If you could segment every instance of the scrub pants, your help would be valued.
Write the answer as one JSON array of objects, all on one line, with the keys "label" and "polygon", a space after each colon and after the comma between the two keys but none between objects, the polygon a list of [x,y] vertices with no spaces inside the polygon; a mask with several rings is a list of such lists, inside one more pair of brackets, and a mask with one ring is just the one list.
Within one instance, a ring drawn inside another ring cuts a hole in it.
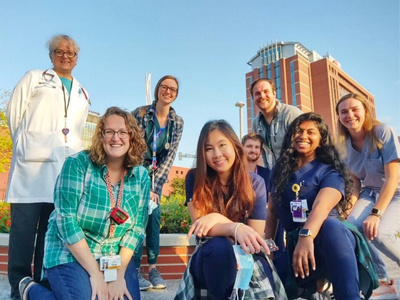
[{"label": "scrub pants", "polygon": [[[160,221],[161,215],[160,211],[159,206],[153,210],[152,214],[148,215],[147,224],[145,225],[147,260],[149,264],[156,264],[159,253],[160,229]],[[136,268],[140,268],[143,251],[143,239],[135,252],[134,257]]]},{"label": "scrub pants", "polygon": [[329,218],[324,221],[319,232],[314,241],[314,254],[316,262],[316,271],[310,270],[310,276],[303,279],[297,277],[297,282],[299,286],[306,288],[313,293],[316,289],[316,279],[326,278],[332,283],[335,299],[346,300],[360,300],[360,290],[359,277],[355,252],[356,242],[354,235],[339,219]]},{"label": "scrub pants", "polygon": [[[400,191],[396,191],[382,217],[378,229],[378,235],[372,242],[367,239],[370,248],[372,259],[380,279],[389,277],[384,263],[380,256],[380,252],[384,253],[384,254],[400,266],[400,239],[399,235],[400,229]],[[361,193],[350,215],[347,220],[356,226],[360,232],[364,234],[363,227],[363,221],[368,217],[371,210],[374,206],[377,198],[377,193],[373,190],[369,188],[365,188]]]},{"label": "scrub pants", "polygon": [[[32,285],[28,292],[28,300],[74,300],[91,299],[92,292],[89,275],[78,262],[74,262],[70,263],[62,264],[52,268],[47,269],[46,273],[53,291],[51,291],[38,284]],[[137,274],[133,260],[131,260],[125,273],[125,279],[128,290],[134,300],[140,300],[140,294]],[[124,300],[128,299],[125,295]]]},{"label": "scrub pants", "polygon": [[[193,276],[196,287],[200,287],[207,290],[214,300],[226,300],[231,296],[234,284],[236,278],[237,264],[233,248],[233,244],[231,240],[225,237],[214,237],[200,247],[191,259],[190,272]],[[272,272],[266,260],[264,258],[259,260],[263,265],[265,274],[267,275],[273,287],[273,283]]]},{"label": "scrub pants", "polygon": [[[32,277],[32,270],[31,265],[34,254],[34,265],[33,280],[40,283],[44,252],[44,244],[45,234],[47,230],[48,220],[51,213],[54,209],[54,203],[11,203],[11,224],[9,241],[8,266],[8,277],[11,288],[11,299],[19,299],[19,283],[21,279],[27,276]],[[35,236],[36,238],[36,247],[35,244]]]}]

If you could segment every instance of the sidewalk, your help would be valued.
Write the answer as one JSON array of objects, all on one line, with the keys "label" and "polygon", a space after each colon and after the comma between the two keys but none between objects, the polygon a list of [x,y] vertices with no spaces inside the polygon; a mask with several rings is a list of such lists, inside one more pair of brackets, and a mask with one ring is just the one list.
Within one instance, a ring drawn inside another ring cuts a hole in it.
[{"label": "sidewalk", "polygon": [[[167,288],[162,290],[157,290],[153,289],[145,292],[141,292],[141,300],[173,300],[177,289],[178,288],[179,280],[167,280]],[[390,261],[385,257],[383,257],[388,269],[389,274],[391,277],[396,279],[396,284],[398,295],[397,300],[400,300],[400,269],[397,265]],[[7,276],[0,276],[0,300],[8,300],[9,298],[10,288],[8,282]],[[380,299],[383,300],[393,300],[394,298],[389,299]],[[373,298],[370,299],[373,300]]]}]

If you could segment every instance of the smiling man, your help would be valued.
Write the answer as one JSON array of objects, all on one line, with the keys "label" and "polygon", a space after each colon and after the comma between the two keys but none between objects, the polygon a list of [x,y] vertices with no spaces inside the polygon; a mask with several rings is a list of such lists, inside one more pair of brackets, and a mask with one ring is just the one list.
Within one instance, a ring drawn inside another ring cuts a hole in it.
[{"label": "smiling man", "polygon": [[250,89],[250,92],[255,103],[260,110],[260,112],[253,121],[252,126],[252,131],[261,135],[264,140],[264,146],[262,149],[262,157],[264,165],[267,169],[272,169],[280,155],[281,147],[283,139],[288,127],[295,118],[303,113],[301,110],[293,106],[284,104],[276,99],[276,91],[274,83],[272,80],[266,78],[262,78],[253,82]]}]

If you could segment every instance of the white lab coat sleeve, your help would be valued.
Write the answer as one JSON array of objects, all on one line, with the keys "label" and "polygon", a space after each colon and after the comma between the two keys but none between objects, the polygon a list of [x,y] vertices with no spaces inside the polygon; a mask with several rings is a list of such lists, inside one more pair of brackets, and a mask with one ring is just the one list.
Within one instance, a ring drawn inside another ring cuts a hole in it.
[{"label": "white lab coat sleeve", "polygon": [[14,89],[7,107],[7,113],[6,113],[10,131],[13,143],[16,144],[18,140],[18,130],[29,104],[29,103],[35,92],[35,86],[38,86],[40,76],[37,77],[38,71],[28,71],[24,76],[18,83]]}]

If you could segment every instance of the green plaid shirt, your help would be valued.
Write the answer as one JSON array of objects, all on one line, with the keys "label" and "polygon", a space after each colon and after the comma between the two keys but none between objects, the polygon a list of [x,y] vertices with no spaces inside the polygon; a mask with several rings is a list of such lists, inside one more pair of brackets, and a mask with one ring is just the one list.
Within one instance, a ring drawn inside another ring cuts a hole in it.
[{"label": "green plaid shirt", "polygon": [[[129,214],[129,218],[124,224],[116,225],[114,238],[109,237],[111,203],[104,178],[108,167],[94,164],[90,159],[87,151],[82,151],[66,159],[61,172],[57,180],[54,192],[54,201],[55,209],[50,216],[48,230],[46,234],[45,246],[44,267],[49,268],[62,264],[76,261],[66,245],[71,245],[85,238],[91,251],[96,259],[104,255],[118,254],[121,247],[126,247],[134,251],[142,234],[150,193],[150,182],[147,170],[141,166],[130,168],[124,179],[123,194],[120,206]],[[119,184],[114,187],[114,193],[116,200],[119,189]]]}]

